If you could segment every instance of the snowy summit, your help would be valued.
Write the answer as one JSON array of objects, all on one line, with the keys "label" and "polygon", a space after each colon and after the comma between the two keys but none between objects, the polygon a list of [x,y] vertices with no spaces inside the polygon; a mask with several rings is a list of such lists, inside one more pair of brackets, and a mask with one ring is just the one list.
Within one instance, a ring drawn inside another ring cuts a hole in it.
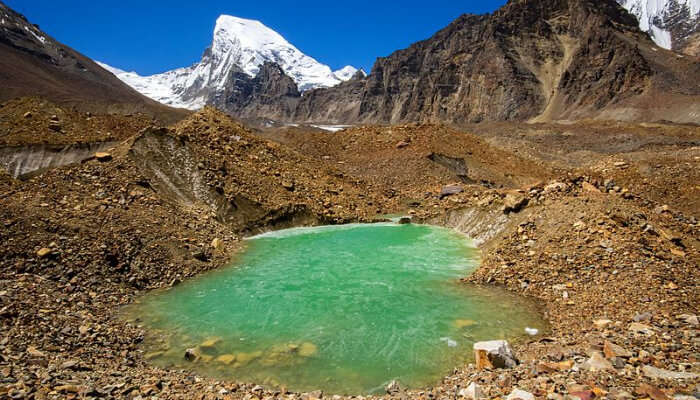
[{"label": "snowy summit", "polygon": [[151,76],[141,76],[133,72],[126,72],[102,63],[100,65],[143,94],[165,104],[191,109],[198,109],[205,105],[208,99],[224,89],[232,72],[242,72],[252,77],[257,74],[262,64],[266,62],[273,62],[279,65],[285,73],[293,79],[301,92],[311,89],[334,86],[353,77],[359,70],[349,65],[334,73],[328,66],[303,53],[278,33],[258,21],[223,15],[217,19],[211,46],[206,50],[200,62],[190,67],[182,68]]}]

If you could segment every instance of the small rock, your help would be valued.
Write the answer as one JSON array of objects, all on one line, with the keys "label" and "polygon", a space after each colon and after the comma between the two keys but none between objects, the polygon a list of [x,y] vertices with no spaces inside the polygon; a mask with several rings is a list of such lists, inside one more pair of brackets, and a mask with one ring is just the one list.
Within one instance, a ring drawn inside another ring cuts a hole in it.
[{"label": "small rock", "polygon": [[112,156],[110,153],[104,152],[97,152],[96,154],[95,152],[95,157],[98,161],[103,162],[107,162],[112,160]]},{"label": "small rock", "polygon": [[676,380],[695,379],[700,378],[700,374],[687,372],[679,372],[663,369],[658,368],[647,365],[641,368],[643,373],[646,377],[650,378]]},{"label": "small rock", "polygon": [[462,193],[464,190],[461,186],[457,185],[451,185],[443,187],[440,193],[439,198],[441,200],[446,197],[457,194]]},{"label": "small rock", "polygon": [[60,132],[62,129],[62,127],[60,123],[55,122],[51,122],[48,126],[49,129],[56,132]]},{"label": "small rock", "polygon": [[27,112],[22,116],[27,119],[32,117],[32,113],[31,112]]},{"label": "small rock", "polygon": [[697,327],[700,323],[700,322],[697,315],[684,314],[677,317],[681,320],[693,326]]},{"label": "small rock", "polygon": [[42,248],[36,253],[39,258],[43,258],[47,257],[52,254],[52,250],[49,248]]},{"label": "small rock", "polygon": [[401,225],[411,224],[412,220],[410,217],[401,217],[398,223]]},{"label": "small rock", "polygon": [[305,342],[300,345],[297,351],[300,356],[305,357],[310,357],[316,353],[317,351],[317,346],[314,344],[309,342]]},{"label": "small rock", "polygon": [[651,319],[653,315],[651,313],[647,312],[644,313],[636,314],[633,318],[635,322],[638,322],[647,321]]},{"label": "small rock", "polygon": [[598,188],[589,183],[584,181],[582,184],[582,186],[583,190],[591,193],[600,194],[601,192]]},{"label": "small rock", "polygon": [[36,349],[36,347],[32,346],[31,346],[27,348],[27,352],[30,356],[38,358],[42,358],[46,355],[42,352]]},{"label": "small rock", "polygon": [[510,368],[515,367],[518,363],[507,341],[503,340],[496,340],[492,341],[477,342],[473,346],[476,362],[477,369],[494,368]]},{"label": "small rock", "polygon": [[214,238],[211,243],[211,247],[216,250],[218,250],[222,248],[223,246],[223,242],[218,238]]},{"label": "small rock", "polygon": [[635,333],[639,333],[647,335],[651,335],[655,333],[654,332],[653,328],[647,325],[636,322],[635,323],[631,323],[629,327],[629,330]]},{"label": "small rock", "polygon": [[478,400],[483,398],[483,393],[479,385],[473,382],[468,385],[468,388],[464,388],[459,391],[458,394],[461,397],[472,400]]},{"label": "small rock", "polygon": [[72,369],[70,370],[77,369],[77,368],[79,364],[77,361],[70,360],[61,364],[61,369]]},{"label": "small rock", "polygon": [[590,358],[584,362],[583,367],[584,369],[592,371],[612,370],[614,369],[613,365],[609,361],[605,359],[602,353],[598,352],[594,352]]},{"label": "small rock", "polygon": [[526,391],[521,390],[517,388],[515,388],[506,398],[506,400],[514,400],[518,399],[523,400],[535,400],[535,396],[532,394]]},{"label": "small rock", "polygon": [[594,392],[590,390],[586,390],[584,391],[578,391],[569,393],[569,395],[573,400],[577,399],[582,400],[590,400],[596,397]]},{"label": "small rock", "polygon": [[613,322],[614,321],[612,321],[608,319],[600,319],[595,321],[594,320],[594,325],[598,330],[604,329]]},{"label": "small rock", "polygon": [[201,250],[197,250],[192,253],[192,256],[193,258],[202,262],[207,262],[209,261],[209,257],[205,252]]},{"label": "small rock", "polygon": [[547,194],[555,192],[559,192],[563,191],[567,189],[567,185],[565,183],[559,182],[554,182],[544,187],[544,194]]},{"label": "small rock", "polygon": [[236,356],[233,354],[225,354],[218,356],[215,360],[218,362],[229,365],[233,363],[236,359]]},{"label": "small rock", "polygon": [[668,396],[662,391],[658,388],[654,386],[647,384],[643,384],[635,391],[641,395],[646,395],[653,400],[670,400]]},{"label": "small rock", "polygon": [[192,348],[188,348],[190,349],[186,349],[184,356],[184,357],[186,360],[191,362],[196,360],[198,359],[198,355],[196,351],[196,349]]},{"label": "small rock", "polygon": [[294,191],[295,187],[294,182],[287,180],[286,180],[282,182],[282,186],[287,190],[290,191]]},{"label": "small rock", "polygon": [[409,143],[405,141],[401,141],[397,143],[396,146],[397,149],[401,149],[409,146]]},{"label": "small rock", "polygon": [[617,357],[628,358],[632,357],[632,353],[624,348],[609,341],[605,341],[603,351],[605,355],[608,359],[612,359]]}]

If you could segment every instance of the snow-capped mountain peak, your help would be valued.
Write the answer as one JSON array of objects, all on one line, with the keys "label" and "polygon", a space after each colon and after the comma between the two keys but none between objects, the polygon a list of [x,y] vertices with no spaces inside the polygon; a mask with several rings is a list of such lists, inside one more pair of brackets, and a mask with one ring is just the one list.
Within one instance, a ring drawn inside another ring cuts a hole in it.
[{"label": "snow-capped mountain peak", "polygon": [[[278,33],[259,21],[225,15],[221,15],[216,22],[211,46],[205,51],[201,61],[193,66],[144,77],[132,72],[126,72],[105,64],[100,64],[141,93],[165,104],[192,109],[200,108],[224,90],[232,73],[242,72],[251,77],[255,77],[265,62],[273,62],[280,66],[285,73],[294,80],[300,91],[323,87],[331,87],[351,78],[357,70],[350,66],[343,68],[338,75],[328,67],[302,52]],[[352,75],[346,76],[349,71],[353,71]]]},{"label": "snow-capped mountain peak", "polygon": [[339,70],[333,72],[334,76],[338,78],[338,79],[342,81],[346,81],[352,79],[359,71],[363,76],[367,76],[363,69],[358,69],[352,66],[348,65]]},{"label": "snow-capped mountain peak", "polygon": [[700,0],[616,0],[638,19],[641,30],[648,32],[657,45],[664,48],[677,50],[683,47],[687,38],[694,33],[698,32],[700,24]]}]

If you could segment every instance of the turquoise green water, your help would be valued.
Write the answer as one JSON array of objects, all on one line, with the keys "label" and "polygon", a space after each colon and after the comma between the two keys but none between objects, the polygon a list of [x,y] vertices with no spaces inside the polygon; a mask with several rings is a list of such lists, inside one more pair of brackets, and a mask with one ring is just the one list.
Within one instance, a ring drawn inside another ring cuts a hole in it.
[{"label": "turquoise green water", "polygon": [[[421,387],[435,384],[453,368],[469,360],[473,341],[522,337],[526,327],[542,329],[543,322],[530,304],[503,292],[459,284],[458,279],[467,275],[478,265],[478,252],[465,237],[446,229],[420,225],[375,224],[292,229],[247,239],[247,249],[237,256],[231,267],[202,276],[169,290],[148,295],[128,310],[128,315],[139,320],[149,332],[145,342],[146,357],[162,367],[191,369],[201,374],[278,386],[301,391],[324,389],[327,393],[354,394],[379,392],[388,381],[397,379],[406,387]],[[193,349],[193,360],[185,360],[185,349]]]}]

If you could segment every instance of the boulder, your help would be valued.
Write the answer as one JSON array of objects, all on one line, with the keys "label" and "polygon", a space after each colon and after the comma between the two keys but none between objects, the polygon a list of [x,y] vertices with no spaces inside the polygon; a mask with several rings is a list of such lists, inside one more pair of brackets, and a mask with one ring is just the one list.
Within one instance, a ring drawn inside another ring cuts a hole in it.
[{"label": "boulder", "polygon": [[507,194],[504,200],[504,205],[503,212],[507,214],[512,213],[516,213],[523,209],[529,202],[529,199],[524,195],[520,193],[515,192]]},{"label": "boulder", "polygon": [[476,365],[478,369],[493,368],[510,368],[514,367],[518,364],[518,360],[515,357],[507,341],[503,340],[496,340],[492,341],[476,342],[473,347],[476,361]]}]

